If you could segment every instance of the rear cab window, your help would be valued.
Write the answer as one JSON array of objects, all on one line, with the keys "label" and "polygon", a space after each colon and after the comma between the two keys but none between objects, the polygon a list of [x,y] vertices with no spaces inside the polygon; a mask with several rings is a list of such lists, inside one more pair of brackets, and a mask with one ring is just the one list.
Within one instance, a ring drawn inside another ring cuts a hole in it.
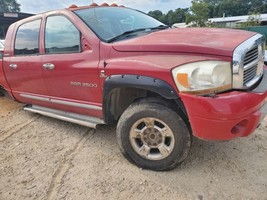
[{"label": "rear cab window", "polygon": [[15,48],[14,52],[15,56],[38,55],[36,54],[39,54],[39,37],[40,33],[41,19],[39,19],[34,21],[33,21],[22,24],[18,29],[16,34],[15,43]]}]

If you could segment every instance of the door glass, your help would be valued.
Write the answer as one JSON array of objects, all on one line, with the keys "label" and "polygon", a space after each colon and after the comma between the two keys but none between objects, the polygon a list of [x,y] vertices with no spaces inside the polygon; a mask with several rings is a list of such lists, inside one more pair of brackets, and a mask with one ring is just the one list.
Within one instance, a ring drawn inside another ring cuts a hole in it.
[{"label": "door glass", "polygon": [[49,54],[58,53],[72,53],[79,52],[81,51],[80,38],[80,33],[77,29],[66,17],[62,16],[52,16],[47,18],[45,33],[45,52]]},{"label": "door glass", "polygon": [[38,20],[30,22],[24,24],[19,27],[16,35],[15,44],[15,55],[27,55],[38,54],[39,52],[39,35],[40,29],[41,19]]}]

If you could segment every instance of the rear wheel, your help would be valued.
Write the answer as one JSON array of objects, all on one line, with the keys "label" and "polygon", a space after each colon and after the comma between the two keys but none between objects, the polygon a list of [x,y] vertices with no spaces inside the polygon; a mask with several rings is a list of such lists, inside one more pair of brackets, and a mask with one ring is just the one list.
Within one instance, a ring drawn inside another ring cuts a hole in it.
[{"label": "rear wheel", "polygon": [[130,106],[123,114],[118,122],[117,131],[117,137],[120,148],[125,157],[130,161],[142,168],[157,170],[170,170],[183,162],[186,158],[189,152],[191,145],[191,135],[186,125],[179,115],[167,107],[156,103],[138,103]]}]

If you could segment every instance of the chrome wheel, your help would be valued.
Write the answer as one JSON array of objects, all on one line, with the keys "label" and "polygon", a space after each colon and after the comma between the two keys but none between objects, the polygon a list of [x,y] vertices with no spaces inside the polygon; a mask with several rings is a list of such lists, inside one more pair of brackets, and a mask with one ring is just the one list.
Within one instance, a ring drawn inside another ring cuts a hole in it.
[{"label": "chrome wheel", "polygon": [[131,128],[129,136],[130,138],[130,142],[135,152],[140,155],[140,156],[149,160],[161,160],[169,156],[172,152],[174,148],[175,144],[174,134],[167,124],[160,120],[155,118],[150,118],[146,117],[148,118],[143,118],[135,122]]}]

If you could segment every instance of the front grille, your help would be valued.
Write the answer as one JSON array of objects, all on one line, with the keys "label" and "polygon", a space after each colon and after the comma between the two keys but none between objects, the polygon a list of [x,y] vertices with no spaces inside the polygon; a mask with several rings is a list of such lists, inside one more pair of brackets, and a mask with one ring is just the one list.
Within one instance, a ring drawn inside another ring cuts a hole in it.
[{"label": "front grille", "polygon": [[265,39],[263,35],[259,34],[255,34],[255,35],[245,41],[235,48],[233,55],[233,67],[232,71],[233,75],[233,88],[236,89],[246,89],[251,88],[259,81],[263,74],[263,69],[264,63],[263,65],[264,54],[265,46],[264,48],[265,40]]},{"label": "front grille", "polygon": [[251,63],[256,61],[258,58],[258,46],[257,46],[253,48],[247,52],[244,58],[244,67],[245,67]]},{"label": "front grille", "polygon": [[243,80],[244,85],[250,81],[254,79],[254,78],[257,74],[257,69],[258,67],[257,62],[256,64],[249,68],[244,71]]},{"label": "front grille", "polygon": [[252,80],[257,76],[258,60],[258,46],[257,46],[253,48],[246,53],[244,59],[244,67],[243,82],[244,87],[248,82]]}]

